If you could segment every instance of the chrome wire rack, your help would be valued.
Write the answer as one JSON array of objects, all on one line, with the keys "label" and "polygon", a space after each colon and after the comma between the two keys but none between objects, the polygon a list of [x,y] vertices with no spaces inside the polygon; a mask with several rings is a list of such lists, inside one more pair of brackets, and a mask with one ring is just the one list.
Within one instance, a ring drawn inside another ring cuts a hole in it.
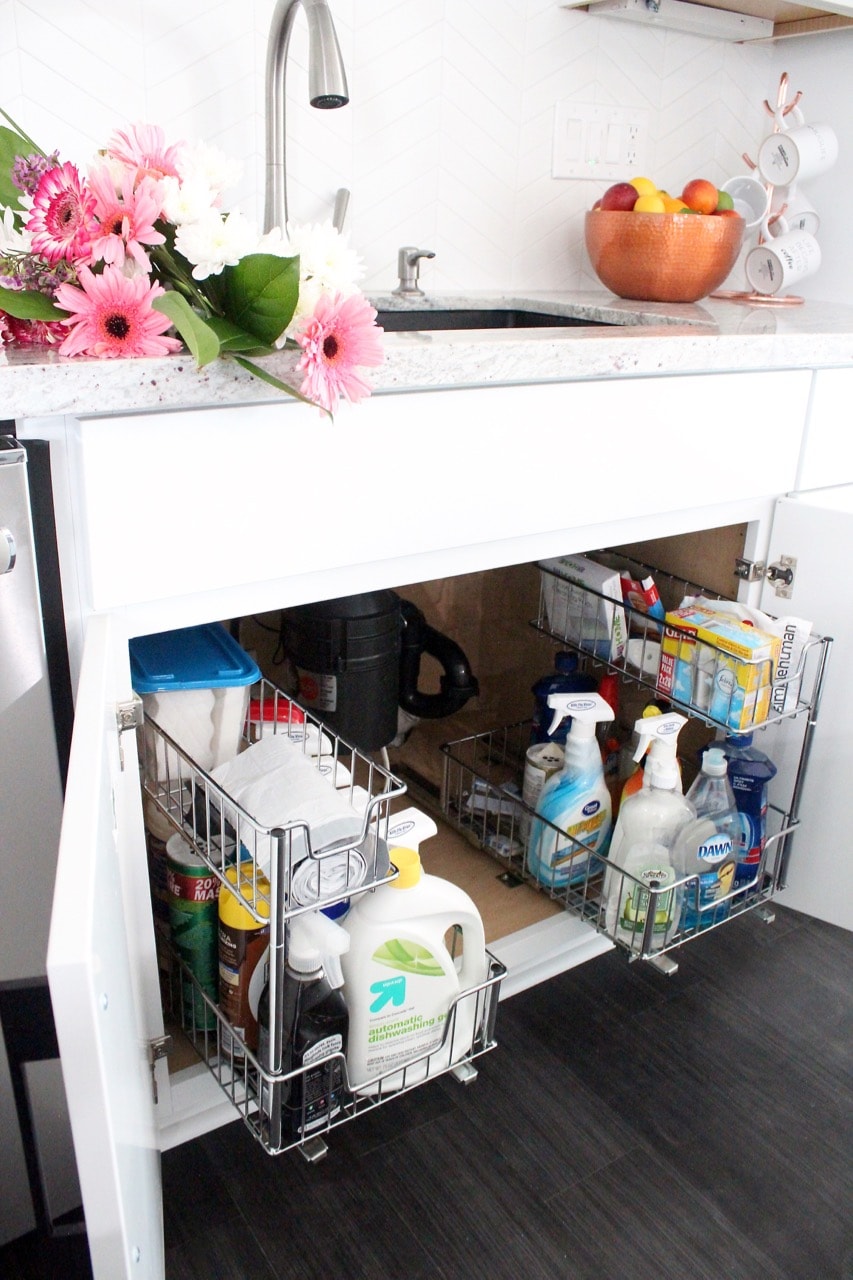
[{"label": "chrome wire rack", "polygon": [[[774,826],[752,879],[709,906],[700,902],[699,876],[684,877],[666,888],[654,889],[539,816],[521,797],[521,784],[532,722],[527,720],[442,745],[444,764],[441,803],[445,818],[474,844],[491,854],[515,877],[524,880],[609,937],[633,959],[654,959],[736,916],[763,906],[777,891],[785,841],[798,826],[777,808],[768,805],[768,823]],[[548,880],[540,880],[527,869],[525,836],[534,820],[551,830],[560,852],[560,869]],[[693,905],[694,926],[672,928],[673,918],[686,915],[685,904]]]},{"label": "chrome wire rack", "polygon": [[[522,798],[526,753],[531,743],[531,721],[526,720],[446,743],[440,748],[444,757],[441,808],[449,823],[502,863],[508,871],[558,901],[635,958],[649,959],[670,970],[675,967],[663,954],[755,908],[771,919],[766,904],[784,884],[819,708],[832,639],[812,634],[803,640],[799,656],[783,670],[779,658],[752,663],[668,619],[656,619],[615,596],[563,579],[541,564],[539,614],[530,625],[554,641],[579,653],[584,669],[617,672],[624,683],[648,688],[671,709],[724,733],[744,733],[798,717],[803,731],[794,779],[786,807],[768,804],[766,844],[751,881],[739,883],[713,904],[701,903],[699,876],[688,876],[664,887],[646,884],[539,816]],[[674,610],[687,598],[723,601],[719,594],[614,552],[603,551],[592,556],[604,565],[627,569],[634,579],[653,578],[665,610]],[[526,841],[534,819],[549,828],[560,854],[551,881],[538,879],[527,866]],[[683,660],[689,677],[682,697],[661,674],[667,650],[674,660]],[[764,701],[744,699],[744,691],[765,689]]]},{"label": "chrome wire rack", "polygon": [[[272,827],[261,824],[152,719],[146,718],[137,731],[142,789],[147,801],[223,885],[232,886],[239,873],[241,903],[269,938],[263,969],[271,1011],[281,1009],[289,923],[295,916],[354,898],[397,876],[387,845],[393,802],[405,793],[405,785],[390,772],[346,742],[265,679],[252,692],[254,722],[246,721],[242,746],[248,749],[258,730],[286,738],[328,788],[336,806],[361,815],[358,832],[316,847],[311,823],[300,819]],[[195,977],[170,938],[166,919],[157,920],[165,979],[164,999],[199,1055],[258,1141],[270,1155],[298,1146],[312,1160],[325,1151],[324,1134],[334,1127],[448,1070],[467,1080],[477,1075],[470,1061],[493,1047],[498,995],[505,968],[490,955],[487,980],[460,993],[449,1013],[440,1046],[375,1080],[350,1083],[343,1054],[331,1054],[298,1071],[284,1072],[283,1030],[279,1019],[270,1017],[269,1049],[263,1062]],[[302,1098],[298,1113],[289,1112],[289,1098]],[[333,879],[326,874],[332,863],[338,869]]]}]

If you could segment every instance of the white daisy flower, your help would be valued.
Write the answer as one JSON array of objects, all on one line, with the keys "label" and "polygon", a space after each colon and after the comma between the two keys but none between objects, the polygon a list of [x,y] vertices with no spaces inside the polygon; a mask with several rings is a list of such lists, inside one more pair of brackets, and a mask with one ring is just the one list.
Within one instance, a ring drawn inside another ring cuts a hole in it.
[{"label": "white daisy flower", "polygon": [[223,217],[213,210],[199,221],[184,224],[178,228],[175,241],[175,248],[194,265],[192,274],[195,279],[202,280],[211,275],[219,274],[225,266],[237,264],[241,258],[253,252],[257,243],[257,230],[254,224],[236,209]]}]

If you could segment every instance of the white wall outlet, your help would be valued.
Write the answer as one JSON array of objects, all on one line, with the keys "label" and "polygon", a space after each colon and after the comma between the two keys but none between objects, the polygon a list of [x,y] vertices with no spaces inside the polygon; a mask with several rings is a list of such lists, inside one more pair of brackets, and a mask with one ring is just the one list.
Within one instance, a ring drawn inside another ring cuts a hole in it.
[{"label": "white wall outlet", "polygon": [[556,104],[552,156],[552,178],[576,178],[615,181],[629,178],[644,170],[649,116],[648,110],[576,103],[564,99]]}]

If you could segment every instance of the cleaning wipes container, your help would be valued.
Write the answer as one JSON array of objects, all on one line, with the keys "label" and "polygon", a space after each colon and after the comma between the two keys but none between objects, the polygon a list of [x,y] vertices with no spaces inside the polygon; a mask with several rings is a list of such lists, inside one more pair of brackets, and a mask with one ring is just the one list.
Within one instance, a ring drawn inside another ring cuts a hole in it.
[{"label": "cleaning wipes container", "polygon": [[[350,1017],[347,1065],[351,1088],[356,1094],[383,1095],[418,1083],[460,1061],[471,1050],[479,1001],[476,996],[465,997],[463,993],[487,981],[488,967],[483,925],[478,910],[467,893],[446,880],[423,872],[417,851],[398,847],[392,856],[399,875],[355,900],[342,926],[350,935],[350,949],[341,957],[345,996]],[[456,929],[462,954],[456,959],[448,948],[446,935]]]},{"label": "cleaning wipes container", "polygon": [[[205,772],[233,757],[239,751],[249,697],[249,687],[262,677],[258,666],[219,622],[136,637],[129,641],[131,677],[134,690],[141,695],[146,719],[152,719]],[[173,751],[147,731],[145,750],[156,749],[157,778],[177,778],[190,772]]]}]

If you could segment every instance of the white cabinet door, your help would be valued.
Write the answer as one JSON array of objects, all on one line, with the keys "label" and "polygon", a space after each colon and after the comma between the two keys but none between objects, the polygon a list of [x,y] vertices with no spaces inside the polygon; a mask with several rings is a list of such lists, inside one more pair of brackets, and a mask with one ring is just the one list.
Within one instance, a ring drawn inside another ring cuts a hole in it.
[{"label": "white cabinet door", "polygon": [[156,974],[151,915],[144,879],[140,894],[138,850],[128,847],[128,833],[142,831],[135,746],[131,734],[124,734],[127,766],[123,772],[115,709],[124,678],[110,643],[110,618],[96,615],[89,620],[78,692],[70,766],[60,845],[47,964],[95,1280],[161,1280],[164,1273],[161,1188],[151,1071],[147,1061],[151,995],[142,988],[147,975]]},{"label": "white cabinet door", "polygon": [[[849,678],[853,655],[850,596],[846,575],[853,553],[853,486],[846,485],[780,499],[775,510],[767,563],[776,563],[783,554],[797,559],[791,599],[778,598],[771,583],[763,586],[761,607],[774,615],[790,614],[813,621],[816,632],[834,638],[800,810],[801,828],[793,840],[786,890],[778,898],[781,904],[849,929],[853,927],[853,860],[849,855],[851,825],[849,768],[853,753],[853,681]],[[777,761],[786,784],[792,779],[795,759]]]}]

